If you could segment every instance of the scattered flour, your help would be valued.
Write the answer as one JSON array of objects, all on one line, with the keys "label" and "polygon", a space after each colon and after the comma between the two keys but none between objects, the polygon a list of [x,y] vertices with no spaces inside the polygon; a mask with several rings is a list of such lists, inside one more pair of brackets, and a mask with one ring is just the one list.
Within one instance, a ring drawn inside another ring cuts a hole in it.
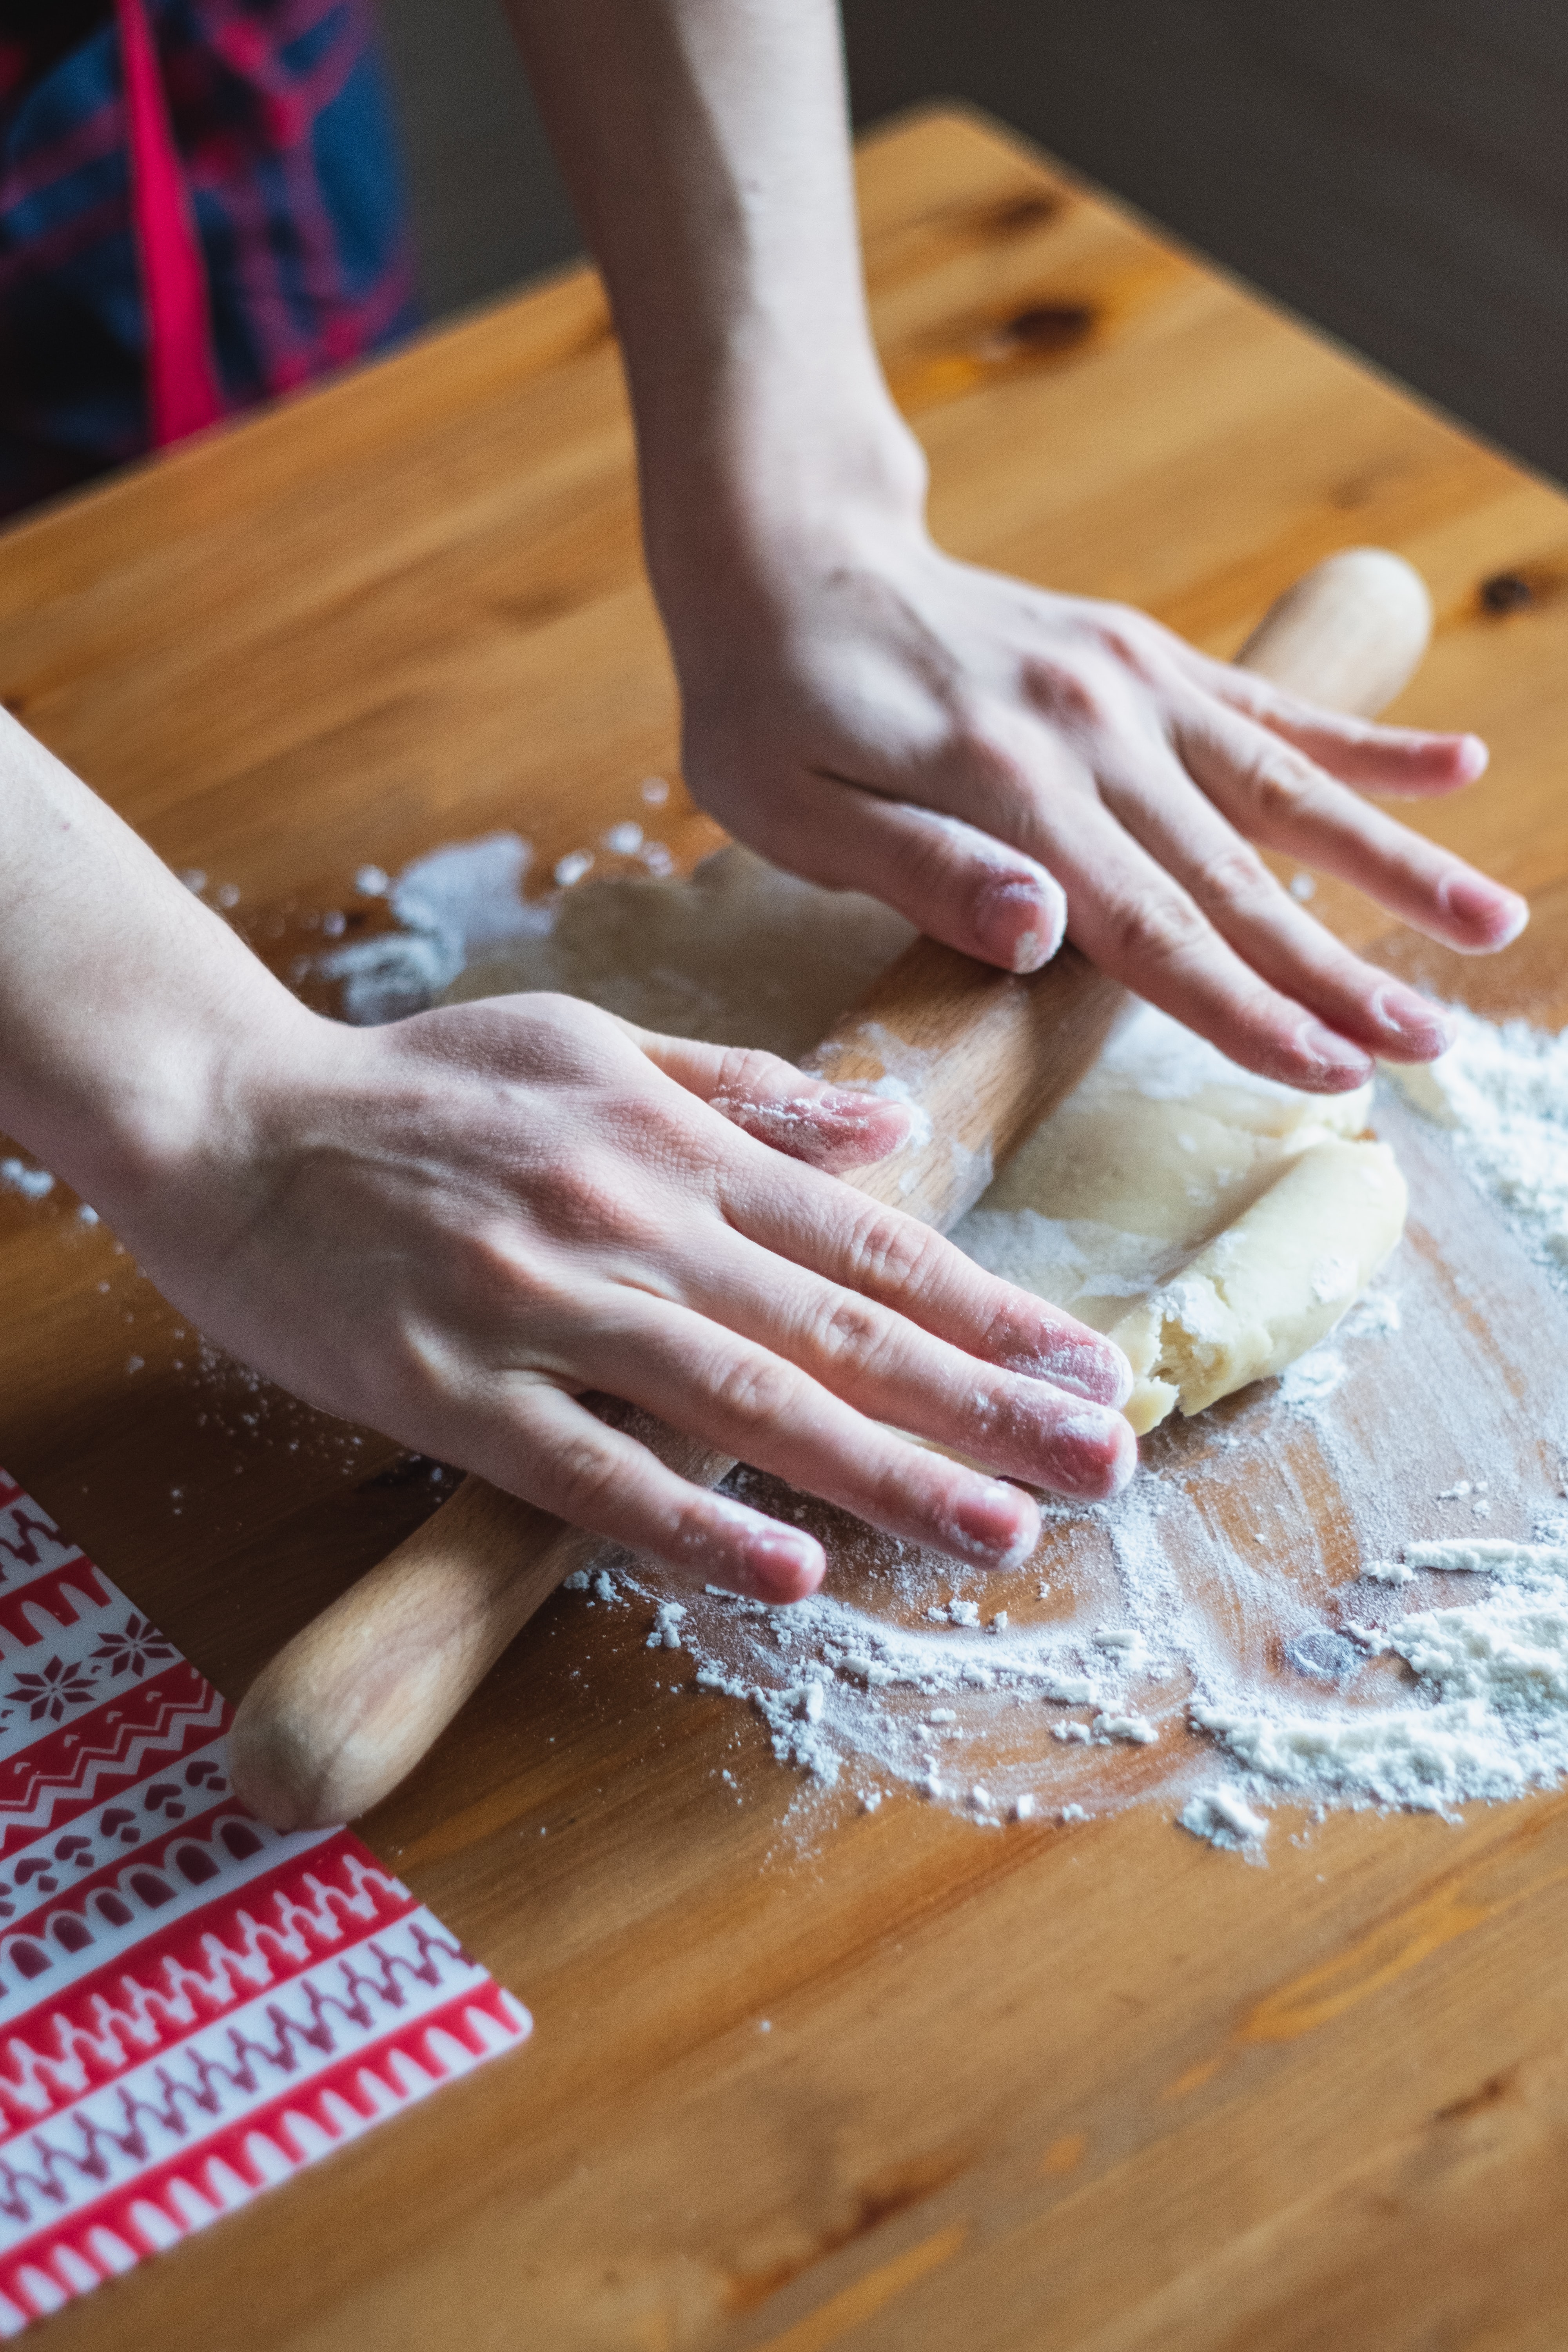
[{"label": "scattered flour", "polygon": [[391,884],[380,868],[361,867],[358,881],[364,895],[385,895],[402,928],[329,951],[318,963],[322,977],[342,982],[343,1017],[355,1026],[378,1025],[424,1009],[476,958],[515,940],[547,934],[552,919],[547,906],[524,902],[520,892],[532,859],[530,845],[514,832],[502,833],[443,846],[410,863]]},{"label": "scattered flour", "polygon": [[1225,1787],[1203,1790],[1190,1799],[1178,1816],[1179,1825],[1219,1846],[1237,1850],[1259,1843],[1268,1834],[1270,1826],[1267,1817],[1251,1810],[1235,1791]]},{"label": "scattered flour", "polygon": [[0,1188],[13,1191],[30,1201],[45,1199],[54,1189],[56,1179],[49,1171],[29,1166],[15,1156],[0,1159]]},{"label": "scattered flour", "polygon": [[1494,1025],[1462,1007],[1449,1006],[1456,1042],[1436,1064],[1392,1072],[1404,1093],[1419,1108],[1451,1130],[1452,1150],[1468,1175],[1501,1204],[1530,1252],[1561,1278],[1568,1278],[1568,1030],[1552,1034],[1520,1019]]},{"label": "scattered flour", "polygon": [[1423,1569],[1449,1571],[1511,1574],[1537,1583],[1543,1575],[1568,1577],[1568,1545],[1533,1544],[1489,1539],[1468,1543],[1444,1541],[1406,1546],[1403,1561],[1407,1570]]},{"label": "scattered flour", "polygon": [[1354,1801],[1442,1811],[1468,1798],[1499,1799],[1519,1794],[1531,1776],[1493,1727],[1484,1703],[1469,1700],[1447,1706],[1371,1709],[1343,1716],[1268,1716],[1194,1704],[1191,1720],[1223,1742],[1248,1769],[1281,1788],[1317,1797],[1349,1796]]}]

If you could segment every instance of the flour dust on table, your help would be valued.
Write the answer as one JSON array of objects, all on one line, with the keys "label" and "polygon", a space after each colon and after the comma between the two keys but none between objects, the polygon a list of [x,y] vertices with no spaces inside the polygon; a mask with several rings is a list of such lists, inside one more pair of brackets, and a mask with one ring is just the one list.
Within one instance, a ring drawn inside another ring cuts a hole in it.
[{"label": "flour dust on table", "polygon": [[377,1025],[442,1002],[542,990],[576,995],[661,1034],[763,1047],[793,1060],[807,1051],[916,935],[908,922],[868,897],[817,889],[734,845],[713,855],[686,879],[666,879],[669,852],[632,822],[608,827],[599,851],[573,853],[555,864],[556,889],[529,900],[521,894],[532,865],[531,845],[513,832],[446,845],[410,863],[393,881],[374,871],[396,927],[326,952],[314,969],[338,986],[342,1016],[356,1025]]},{"label": "flour dust on table", "polygon": [[[977,1260],[1114,1334],[1134,1359],[1144,1460],[1130,1489],[1108,1506],[1046,1505],[1044,1541],[1026,1570],[990,1578],[878,1535],[755,1471],[735,1472],[737,1492],[819,1534],[834,1564],[827,1591],[789,1610],[668,1588],[622,1559],[574,1580],[588,1605],[621,1610],[661,1681],[708,1706],[738,1706],[801,1788],[793,1816],[804,1832],[821,1805],[937,1801],[984,1823],[1080,1820],[1138,1801],[1157,1801],[1196,1835],[1258,1856],[1275,1804],[1431,1809],[1515,1796],[1568,1775],[1568,1040],[1459,1014],[1457,1047],[1434,1071],[1396,1074],[1408,1101],[1363,1094],[1325,1101],[1257,1079],[1146,1008],[1136,1011],[1076,1094],[1024,1145],[954,1234]],[[528,987],[565,988],[651,1026],[800,1055],[892,958],[910,931],[872,902],[812,889],[731,848],[680,884],[584,877],[525,908],[517,896],[526,860],[498,840],[447,849],[400,877],[392,897],[452,1001]],[[1400,1244],[1409,1175],[1417,1222]]]},{"label": "flour dust on table", "polygon": [[819,889],[734,844],[712,855],[684,880],[585,879],[542,907],[548,922],[470,961],[445,992],[449,1003],[525,990],[556,990],[585,999],[655,1032],[763,1049],[797,1061],[824,1037],[842,1012],[866,992],[915,936],[913,927],[879,902],[858,894]]},{"label": "flour dust on table", "polygon": [[1496,1025],[1457,1005],[1448,1009],[1457,1030],[1453,1047],[1435,1065],[1390,1071],[1410,1101],[1447,1129],[1452,1151],[1473,1181],[1499,1202],[1530,1254],[1563,1281],[1568,1281],[1568,1031],[1553,1035],[1521,1019]]}]

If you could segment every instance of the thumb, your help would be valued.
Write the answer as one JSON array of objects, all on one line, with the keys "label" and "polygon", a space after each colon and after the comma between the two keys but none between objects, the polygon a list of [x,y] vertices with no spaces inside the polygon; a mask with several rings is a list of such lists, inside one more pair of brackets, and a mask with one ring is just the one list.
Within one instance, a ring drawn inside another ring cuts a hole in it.
[{"label": "thumb", "polygon": [[832,1171],[866,1165],[888,1156],[907,1139],[913,1116],[906,1106],[878,1095],[833,1086],[764,1051],[716,1045],[646,1032],[625,1021],[621,1024],[654,1066],[751,1136],[788,1156]]}]

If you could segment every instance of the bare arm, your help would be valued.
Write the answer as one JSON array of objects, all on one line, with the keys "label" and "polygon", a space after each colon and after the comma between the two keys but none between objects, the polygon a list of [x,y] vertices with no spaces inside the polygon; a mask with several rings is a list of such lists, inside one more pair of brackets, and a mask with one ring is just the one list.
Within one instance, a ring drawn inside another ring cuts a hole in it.
[{"label": "bare arm", "polygon": [[774,859],[820,881],[871,890],[948,942],[1004,966],[1030,970],[1054,950],[1063,926],[1102,966],[1255,1068],[1325,1091],[1362,1083],[1373,1055],[1429,1059],[1446,1042],[1435,1008],[1344,950],[1273,881],[1257,851],[1270,848],[1354,882],[1394,913],[1457,949],[1484,952],[1517,934],[1525,903],[1368,804],[1362,793],[1437,793],[1479,777],[1487,755],[1475,738],[1386,730],[1311,709],[1194,650],[1142,614],[1032,587],[951,561],[924,531],[924,459],[889,397],[869,337],[861,288],[836,12],[826,0],[510,0],[555,141],[610,289],[637,411],[648,558],[683,687],[688,782],[703,804]]}]

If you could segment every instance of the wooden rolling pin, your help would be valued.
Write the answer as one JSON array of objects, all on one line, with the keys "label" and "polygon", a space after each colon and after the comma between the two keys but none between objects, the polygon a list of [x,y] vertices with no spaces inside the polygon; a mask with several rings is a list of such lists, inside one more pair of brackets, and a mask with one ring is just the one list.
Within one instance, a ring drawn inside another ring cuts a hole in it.
[{"label": "wooden rolling pin", "polygon": [[[563,1578],[604,1549],[604,1541],[472,1477],[397,1549],[296,1636],[251,1685],[234,1722],[230,1759],[236,1788],[260,1816],[282,1830],[352,1819],[386,1794],[413,1769],[523,1624]],[[844,1181],[945,1231],[975,1201],[1000,1161],[1077,1083],[1098,1055],[1124,992],[1068,946],[1038,974],[1016,978],[924,939],[913,943],[810,1058],[813,1070],[847,1086],[899,1078],[929,1118],[929,1138]],[[1277,604],[1239,656],[1247,667],[1321,702],[1372,714],[1392,698],[1420,662],[1430,631],[1430,603],[1419,576],[1397,556],[1357,549],[1328,559]],[[701,1444],[625,1406],[595,1402],[691,1480],[715,1484],[733,1465]]]}]

